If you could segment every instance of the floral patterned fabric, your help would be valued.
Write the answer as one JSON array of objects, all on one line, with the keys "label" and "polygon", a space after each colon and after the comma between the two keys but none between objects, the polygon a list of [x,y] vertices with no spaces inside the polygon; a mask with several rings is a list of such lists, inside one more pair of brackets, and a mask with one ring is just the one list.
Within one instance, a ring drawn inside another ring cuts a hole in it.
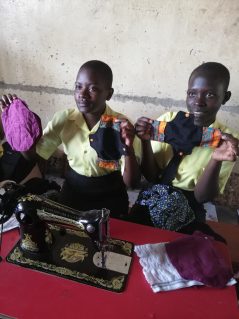
[{"label": "floral patterned fabric", "polygon": [[168,230],[175,231],[179,230],[190,223],[195,219],[195,215],[183,193],[179,190],[171,186],[159,184],[157,184],[145,190],[140,192],[136,203],[143,206],[147,206],[150,216],[152,222],[155,227],[157,227]]}]

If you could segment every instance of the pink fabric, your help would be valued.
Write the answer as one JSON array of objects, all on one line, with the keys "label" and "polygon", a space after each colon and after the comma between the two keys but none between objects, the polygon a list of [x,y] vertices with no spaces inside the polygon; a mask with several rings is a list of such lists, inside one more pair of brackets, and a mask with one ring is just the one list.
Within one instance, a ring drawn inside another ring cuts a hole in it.
[{"label": "pink fabric", "polygon": [[39,117],[29,109],[25,102],[24,102],[19,99],[15,99],[2,113],[2,122],[4,131],[7,141],[10,145],[13,150],[18,151],[26,151],[30,149],[38,140],[42,134],[42,130],[41,121]]},{"label": "pink fabric", "polygon": [[216,287],[220,288],[225,287],[230,278],[232,278],[232,272],[229,264],[220,253],[215,244],[214,240],[208,236],[199,232],[195,232],[193,235],[178,239],[166,244],[165,246],[167,254],[171,262],[181,276],[185,279],[198,281],[208,286]]}]

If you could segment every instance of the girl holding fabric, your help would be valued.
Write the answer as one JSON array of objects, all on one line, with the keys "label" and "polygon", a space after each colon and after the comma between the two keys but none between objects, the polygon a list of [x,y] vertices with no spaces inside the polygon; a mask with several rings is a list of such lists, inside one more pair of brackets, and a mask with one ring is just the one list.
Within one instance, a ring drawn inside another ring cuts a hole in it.
[{"label": "girl holding fabric", "polygon": [[[66,205],[79,210],[85,210],[107,208],[111,211],[111,216],[117,217],[128,213],[128,198],[126,187],[133,187],[138,183],[140,176],[138,161],[140,154],[134,151],[136,143],[134,127],[123,115],[112,110],[106,103],[113,95],[112,81],[113,77],[110,67],[102,61],[92,60],[82,65],[77,75],[74,95],[76,103],[78,109],[67,109],[56,113],[43,132],[43,136],[36,145],[36,152],[41,158],[48,159],[61,144],[68,159],[69,167],[66,175],[66,179],[60,194],[60,202]],[[29,151],[26,156],[33,158]]]},{"label": "girl holding fabric", "polygon": [[[197,229],[215,236],[205,223],[205,211],[202,203],[212,200],[218,193],[223,191],[239,153],[238,144],[239,134],[231,130],[216,120],[216,116],[221,106],[230,99],[231,93],[228,89],[230,74],[228,70],[224,65],[214,62],[209,62],[201,65],[192,72],[189,79],[186,103],[189,112],[183,116],[192,119],[192,129],[197,131],[204,128],[214,131],[221,131],[221,138],[216,148],[192,145],[190,151],[177,152],[177,143],[184,147],[191,143],[195,136],[193,132],[190,136],[190,128],[181,126],[180,112],[169,112],[157,119],[163,123],[173,123],[181,137],[171,145],[164,142],[152,141],[153,120],[143,117],[138,120],[135,127],[138,136],[142,142],[143,157],[142,162],[142,171],[147,180],[153,183],[153,187],[146,190],[140,194],[137,204],[132,213],[131,218],[159,227],[182,232],[191,233]],[[171,135],[177,135],[176,130],[172,130]]]},{"label": "girl holding fabric", "polygon": [[11,101],[17,96],[3,96],[1,101],[0,99],[0,104],[2,108],[0,112],[0,180],[1,184],[8,180],[10,180],[22,184],[35,177],[39,178],[43,177],[39,169],[38,165],[31,161],[26,160],[23,155],[19,152],[14,150],[11,146],[6,140],[6,138],[2,123],[1,116],[5,106],[11,103]]}]

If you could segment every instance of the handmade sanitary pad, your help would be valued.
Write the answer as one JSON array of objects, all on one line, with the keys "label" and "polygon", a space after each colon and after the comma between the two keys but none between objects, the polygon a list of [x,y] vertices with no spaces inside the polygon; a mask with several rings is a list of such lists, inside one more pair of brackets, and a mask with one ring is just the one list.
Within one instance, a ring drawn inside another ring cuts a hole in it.
[{"label": "handmade sanitary pad", "polygon": [[99,167],[106,168],[110,170],[119,170],[120,166],[119,162],[122,155],[127,155],[127,148],[125,144],[121,141],[120,130],[120,121],[118,121],[117,117],[108,115],[102,115],[101,118],[99,127],[96,133],[89,135],[89,139],[91,147],[97,152],[98,158],[97,162]]},{"label": "handmade sanitary pad", "polygon": [[193,147],[197,146],[206,147],[216,148],[221,140],[221,131],[218,129],[210,127],[199,127],[194,124],[194,115],[183,111],[179,111],[176,116],[173,120],[169,122],[161,121],[154,120],[152,124],[151,140],[168,143],[173,147],[175,153],[181,153],[185,155],[191,154]]},{"label": "handmade sanitary pad", "polygon": [[188,155],[192,153],[193,148],[196,146],[216,148],[219,144],[221,139],[221,130],[208,127],[199,127],[194,124],[194,115],[180,111],[179,111],[174,119],[170,122],[160,121],[155,120],[152,124],[151,136],[151,140],[168,143],[172,146],[174,156],[172,158],[165,169],[161,177],[160,182],[164,184],[170,185],[175,177],[179,166],[182,159],[184,155]]},{"label": "handmade sanitary pad", "polygon": [[2,121],[3,127],[7,142],[8,142],[13,150],[18,151],[28,151],[38,140],[42,134],[42,130],[41,121],[38,115],[29,110],[29,109],[25,102],[24,102],[19,99],[14,99],[10,106],[4,109],[2,113]]}]

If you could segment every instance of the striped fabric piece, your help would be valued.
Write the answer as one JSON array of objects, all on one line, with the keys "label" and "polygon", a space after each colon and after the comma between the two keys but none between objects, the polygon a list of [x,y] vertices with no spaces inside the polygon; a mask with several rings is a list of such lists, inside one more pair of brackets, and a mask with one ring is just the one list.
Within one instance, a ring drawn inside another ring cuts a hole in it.
[{"label": "striped fabric piece", "polygon": [[116,121],[119,119],[117,117],[105,114],[101,116],[100,123],[99,127],[102,128],[110,127],[120,132],[120,122]]},{"label": "striped fabric piece", "polygon": [[154,120],[152,124],[153,130],[152,128],[151,140],[160,141],[158,142],[163,142],[165,138],[165,134],[164,134],[167,123],[166,121],[160,121]]},{"label": "striped fabric piece", "polygon": [[202,140],[200,146],[204,147],[208,147],[215,148],[217,147],[221,139],[221,137],[222,135],[220,130],[218,129],[213,128],[209,127],[203,127],[202,138]]}]

